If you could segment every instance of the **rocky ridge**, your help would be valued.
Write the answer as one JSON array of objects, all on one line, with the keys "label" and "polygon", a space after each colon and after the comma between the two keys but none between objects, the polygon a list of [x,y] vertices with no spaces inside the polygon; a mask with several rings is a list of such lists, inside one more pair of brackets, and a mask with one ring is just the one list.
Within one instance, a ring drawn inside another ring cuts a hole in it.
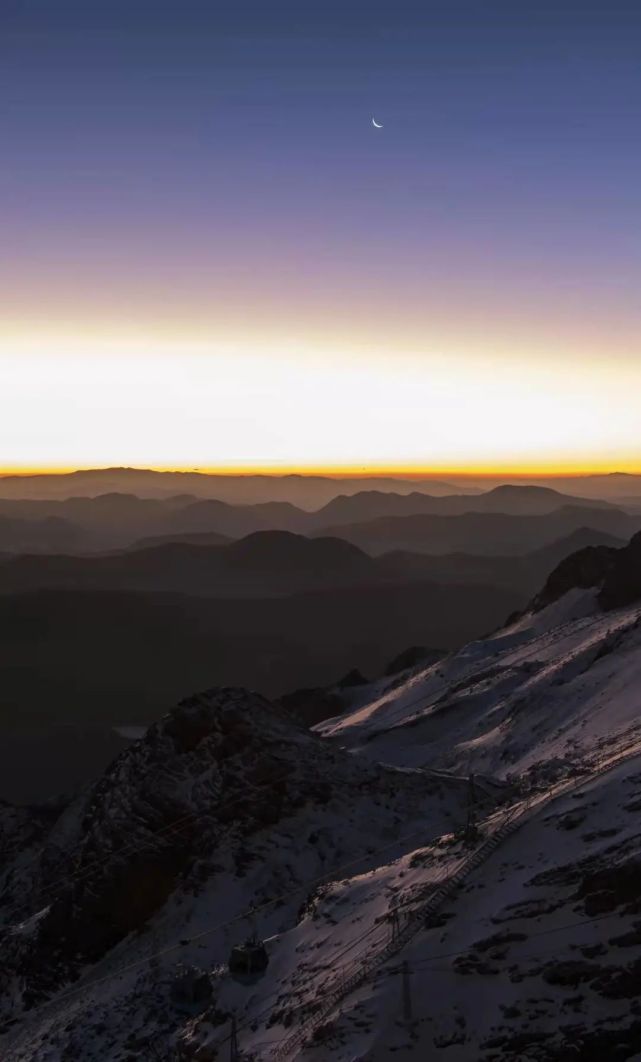
[{"label": "rocky ridge", "polygon": [[347,858],[366,867],[382,837],[394,848],[401,823],[422,822],[425,836],[438,831],[464,800],[464,786],[359,760],[313,735],[261,696],[239,689],[214,689],[186,699],[118,757],[99,782],[72,803],[46,828],[34,813],[3,810],[4,833],[15,835],[15,858],[8,863],[3,880],[2,907],[6,924],[0,947],[0,973],[5,1021],[47,1000],[63,986],[70,985],[133,934],[144,933],[166,909],[206,907],[208,917],[241,916],[251,903],[273,905],[278,916],[283,889],[294,888],[293,906],[280,913],[287,920],[306,895],[306,883],[328,874]]}]

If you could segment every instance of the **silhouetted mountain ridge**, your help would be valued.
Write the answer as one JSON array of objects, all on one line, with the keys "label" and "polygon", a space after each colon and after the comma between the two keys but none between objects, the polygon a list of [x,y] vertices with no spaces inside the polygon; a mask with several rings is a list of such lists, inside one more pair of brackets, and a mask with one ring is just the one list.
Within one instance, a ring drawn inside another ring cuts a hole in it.
[{"label": "silhouetted mountain ridge", "polygon": [[316,514],[318,525],[349,524],[383,517],[428,514],[450,516],[476,512],[506,513],[512,515],[539,515],[548,513],[568,505],[585,507],[591,509],[615,507],[608,502],[601,502],[563,494],[551,488],[505,484],[487,492],[474,495],[449,495],[436,497],[416,492],[402,495],[392,492],[384,494],[378,491],[360,492],[351,496],[341,495],[333,500]]},{"label": "silhouetted mountain ridge", "polygon": [[213,597],[278,595],[308,590],[381,581],[384,577],[375,561],[357,547],[339,538],[309,538],[282,531],[265,531],[254,533],[238,541],[213,546],[169,541],[161,545],[123,552],[79,557],[64,555],[39,556],[27,554],[0,560],[0,595],[40,589],[114,590],[175,592]]},{"label": "silhouetted mountain ridge", "polygon": [[419,514],[381,518],[354,524],[325,527],[320,535],[339,535],[370,553],[379,554],[395,550],[406,550],[438,555],[459,552],[490,555],[512,554],[521,555],[551,544],[585,526],[626,539],[641,527],[641,515],[634,516],[614,508],[592,508],[565,505],[548,513],[524,516],[490,512],[470,512],[458,515]]},{"label": "silhouetted mountain ridge", "polygon": [[234,504],[249,505],[261,502],[280,501],[289,502],[307,509],[315,509],[325,504],[340,492],[347,493],[370,488],[400,491],[423,490],[435,493],[451,493],[455,489],[451,483],[428,478],[419,481],[385,476],[341,477],[295,474],[218,474],[194,471],[164,471],[124,467],[120,468],[89,469],[59,474],[10,475],[0,477],[0,498],[64,498],[76,495],[94,496],[110,492],[131,493],[148,498],[160,498],[186,493],[202,498],[212,498]]},{"label": "silhouetted mountain ridge", "polygon": [[[121,493],[104,494],[93,498],[75,497],[60,500],[0,499],[0,517],[37,522],[51,518],[69,520],[66,539],[50,539],[50,551],[85,553],[127,548],[133,544],[185,539],[194,534],[216,534],[236,539],[261,530],[284,530],[302,534],[315,534],[329,528],[329,534],[350,534],[353,525],[377,519],[420,515],[461,516],[476,513],[503,513],[514,516],[551,514],[570,504],[575,508],[584,507],[587,513],[598,510],[615,511],[609,504],[575,499],[545,488],[505,486],[473,497],[462,495],[437,497],[414,491],[404,494],[375,491],[359,492],[352,496],[341,495],[319,510],[310,512],[288,502],[272,501],[250,505],[233,504],[217,499],[200,499],[185,493],[161,498],[144,498]],[[16,533],[4,537],[0,526],[0,548],[22,553],[29,548],[29,525],[23,524],[23,543]],[[586,517],[583,523],[595,523]]]},{"label": "silhouetted mountain ridge", "polygon": [[62,550],[72,552],[82,544],[82,531],[71,522],[61,517],[50,515],[33,520],[0,514],[0,551],[11,553],[30,551],[46,553]]},{"label": "silhouetted mountain ridge", "polygon": [[374,558],[342,538],[309,538],[282,531],[256,532],[240,540],[213,545],[168,541],[125,552],[86,556],[50,555],[0,556],[0,595],[42,589],[112,590],[185,593],[211,597],[274,596],[316,589],[422,581],[499,586],[531,596],[561,559],[585,545],[622,545],[624,540],[585,527],[542,549],[523,556],[488,556],[467,554],[435,555],[397,551]]}]

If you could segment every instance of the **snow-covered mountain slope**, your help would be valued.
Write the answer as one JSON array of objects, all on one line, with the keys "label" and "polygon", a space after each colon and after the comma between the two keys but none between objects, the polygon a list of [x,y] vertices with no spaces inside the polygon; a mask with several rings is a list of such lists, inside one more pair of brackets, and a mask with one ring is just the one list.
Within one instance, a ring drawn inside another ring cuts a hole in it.
[{"label": "snow-covered mountain slope", "polygon": [[[145,957],[157,949],[173,948],[157,977],[171,980],[178,960],[203,963],[209,971],[225,963],[231,945],[248,935],[250,906],[261,908],[261,932],[275,935],[292,926],[311,889],[344,871],[361,872],[406,850],[405,834],[424,844],[461,819],[466,787],[457,779],[441,779],[358,760],[305,731],[262,698],[239,690],[218,690],[187,700],[121,755],[99,783],[68,807],[37,846],[27,850],[31,823],[21,826],[28,841],[4,870],[2,905],[5,930],[0,947],[1,1011],[6,1023],[35,1005],[15,1048],[10,1034],[4,1057],[62,1058],[45,1038],[63,1053],[68,1039],[62,1028],[71,1020],[87,1026],[87,1008],[105,1006],[102,994],[73,990],[71,1009],[55,1003],[38,1010],[58,989],[103,977],[122,963],[148,965]],[[130,977],[107,989],[115,1014],[109,1020],[110,1036],[121,1045],[130,1033],[132,992],[138,1024],[144,1012],[155,1029],[153,1000],[141,1003],[138,965]],[[229,998],[222,993],[218,1007],[231,1008],[239,989],[232,983]],[[186,949],[179,941],[202,934],[202,942]]]},{"label": "snow-covered mountain slope", "polygon": [[[641,805],[641,759],[636,759],[566,795],[529,819],[445,902],[432,926],[424,926],[399,952],[381,965],[324,1017],[323,1023],[311,1036],[304,1058],[377,1061],[391,1058],[442,1059],[446,1062],[564,1062],[571,1060],[638,1059],[641,1052],[641,934],[640,930],[641,856],[638,815]],[[421,875],[423,882],[438,853],[429,849],[382,871],[380,884],[402,901]],[[342,894],[344,909],[361,911],[363,904],[356,882]],[[366,963],[368,954],[363,942],[351,952],[352,966]],[[384,890],[375,890],[379,916],[384,910]],[[333,911],[329,904],[316,915],[321,924]]]},{"label": "snow-covered mountain slope", "polygon": [[[9,1062],[130,1062],[151,1059],[207,1062],[236,1056],[232,1015],[241,1058],[377,1062],[392,1057],[463,1062],[598,1062],[641,1056],[641,599],[603,612],[603,585],[618,562],[610,556],[597,583],[555,594],[504,629],[432,665],[353,690],[350,709],[309,733],[261,697],[238,690],[218,690],[187,700],[126,750],[98,783],[51,823],[40,814],[0,809],[0,836],[12,842],[1,893],[5,928],[0,944],[1,1056]],[[226,963],[230,948],[254,928],[265,942],[270,965],[247,976],[230,975]]]},{"label": "snow-covered mountain slope", "polygon": [[594,590],[573,590],[543,611],[528,614],[495,635],[472,644],[398,685],[379,684],[371,701],[351,713],[319,724],[318,732],[372,759],[408,766],[488,773],[501,776],[526,769],[541,761],[548,770],[551,764],[574,759],[596,742],[609,739],[641,717],[641,604],[603,614],[596,606]]}]

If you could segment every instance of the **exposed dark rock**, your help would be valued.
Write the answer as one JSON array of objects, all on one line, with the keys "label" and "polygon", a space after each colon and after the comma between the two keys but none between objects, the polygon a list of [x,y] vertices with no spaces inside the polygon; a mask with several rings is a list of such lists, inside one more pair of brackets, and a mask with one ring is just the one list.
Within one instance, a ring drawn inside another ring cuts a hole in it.
[{"label": "exposed dark rock", "polygon": [[195,966],[184,966],[180,964],[176,970],[171,986],[171,999],[181,1007],[198,1007],[202,1009],[209,1004],[212,998],[212,986],[209,974]]},{"label": "exposed dark rock", "polygon": [[495,1062],[499,1059],[503,1062],[524,1062],[525,1058],[542,1062],[602,1062],[606,1059],[610,1062],[626,1062],[638,1053],[641,1048],[641,1021],[635,1020],[626,1026],[618,1023],[612,1027],[589,1028],[584,1024],[562,1027],[557,1036],[533,1031],[492,1037],[483,1044],[484,1048],[500,1049],[500,1056],[494,1053],[483,1056],[482,1062]]},{"label": "exposed dark rock", "polygon": [[557,828],[569,831],[576,829],[585,821],[585,813],[580,811],[576,811],[566,815],[559,819]]},{"label": "exposed dark rock", "polygon": [[567,960],[550,963],[544,967],[542,975],[545,982],[551,985],[568,986],[575,987],[580,983],[593,981],[603,973],[603,968],[596,964],[580,960]]},{"label": "exposed dark rock", "polygon": [[497,976],[501,971],[501,967],[492,962],[485,959],[473,952],[470,952],[465,955],[457,957],[454,961],[453,966],[458,974],[470,974],[488,976]]},{"label": "exposed dark rock", "polygon": [[641,922],[637,922],[632,930],[620,935],[610,938],[608,945],[625,948],[641,945]]},{"label": "exposed dark rock", "polygon": [[474,947],[477,951],[484,952],[497,947],[502,947],[512,943],[521,942],[527,939],[527,934],[521,932],[511,931],[505,931],[494,934],[475,943]]},{"label": "exposed dark rock", "polygon": [[38,808],[16,807],[4,801],[0,801],[0,850],[3,862],[8,862],[11,856],[27,849],[32,845],[36,844],[52,820],[52,814],[46,807]]},{"label": "exposed dark rock", "polygon": [[340,714],[347,708],[347,702],[341,698],[335,690],[324,687],[300,689],[284,695],[276,702],[295,718],[306,725],[311,727],[324,720]]},{"label": "exposed dark rock", "polygon": [[346,673],[335,685],[323,687],[301,688],[281,696],[275,703],[300,722],[311,728],[326,719],[339,715],[348,709],[353,701],[349,691],[368,684],[368,681],[357,668]]},{"label": "exposed dark rock", "polygon": [[341,678],[337,684],[338,688],[349,688],[368,684],[368,680],[358,669],[354,668],[348,672]]},{"label": "exposed dark rock", "polygon": [[431,649],[424,646],[413,646],[400,653],[389,662],[384,671],[384,676],[390,677],[404,671],[415,667],[420,664],[424,667],[428,667],[442,659],[446,654],[446,650]]},{"label": "exposed dark rock", "polygon": [[533,600],[532,607],[539,610],[554,602],[573,589],[599,588],[599,604],[606,610],[624,606],[641,599],[641,531],[631,539],[628,545],[619,549],[608,546],[589,546],[570,555],[559,564],[550,575],[543,589]]},{"label": "exposed dark rock", "polygon": [[586,913],[591,916],[614,910],[624,904],[634,909],[641,901],[641,862],[632,860],[617,866],[606,867],[584,875],[574,898],[583,900]]},{"label": "exposed dark rock", "polygon": [[641,958],[622,968],[610,968],[594,981],[592,987],[601,996],[611,999],[631,999],[641,996]]},{"label": "exposed dark rock", "polygon": [[641,532],[633,537],[627,547],[614,551],[614,557],[606,573],[599,599],[600,604],[606,609],[621,607],[641,599]]},{"label": "exposed dark rock", "polygon": [[574,588],[585,589],[602,586],[607,575],[615,562],[617,550],[606,546],[589,546],[572,554],[560,563],[549,576],[543,590],[534,598],[533,605],[534,610],[540,610],[559,599]]}]

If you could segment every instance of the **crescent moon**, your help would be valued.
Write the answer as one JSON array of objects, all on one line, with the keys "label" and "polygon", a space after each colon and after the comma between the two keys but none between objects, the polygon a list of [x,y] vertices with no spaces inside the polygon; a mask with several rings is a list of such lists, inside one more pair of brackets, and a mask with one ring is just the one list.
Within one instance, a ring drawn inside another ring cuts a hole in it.
[{"label": "crescent moon", "polygon": [[379,123],[372,117],[372,126],[378,129],[382,129],[383,125]]}]

